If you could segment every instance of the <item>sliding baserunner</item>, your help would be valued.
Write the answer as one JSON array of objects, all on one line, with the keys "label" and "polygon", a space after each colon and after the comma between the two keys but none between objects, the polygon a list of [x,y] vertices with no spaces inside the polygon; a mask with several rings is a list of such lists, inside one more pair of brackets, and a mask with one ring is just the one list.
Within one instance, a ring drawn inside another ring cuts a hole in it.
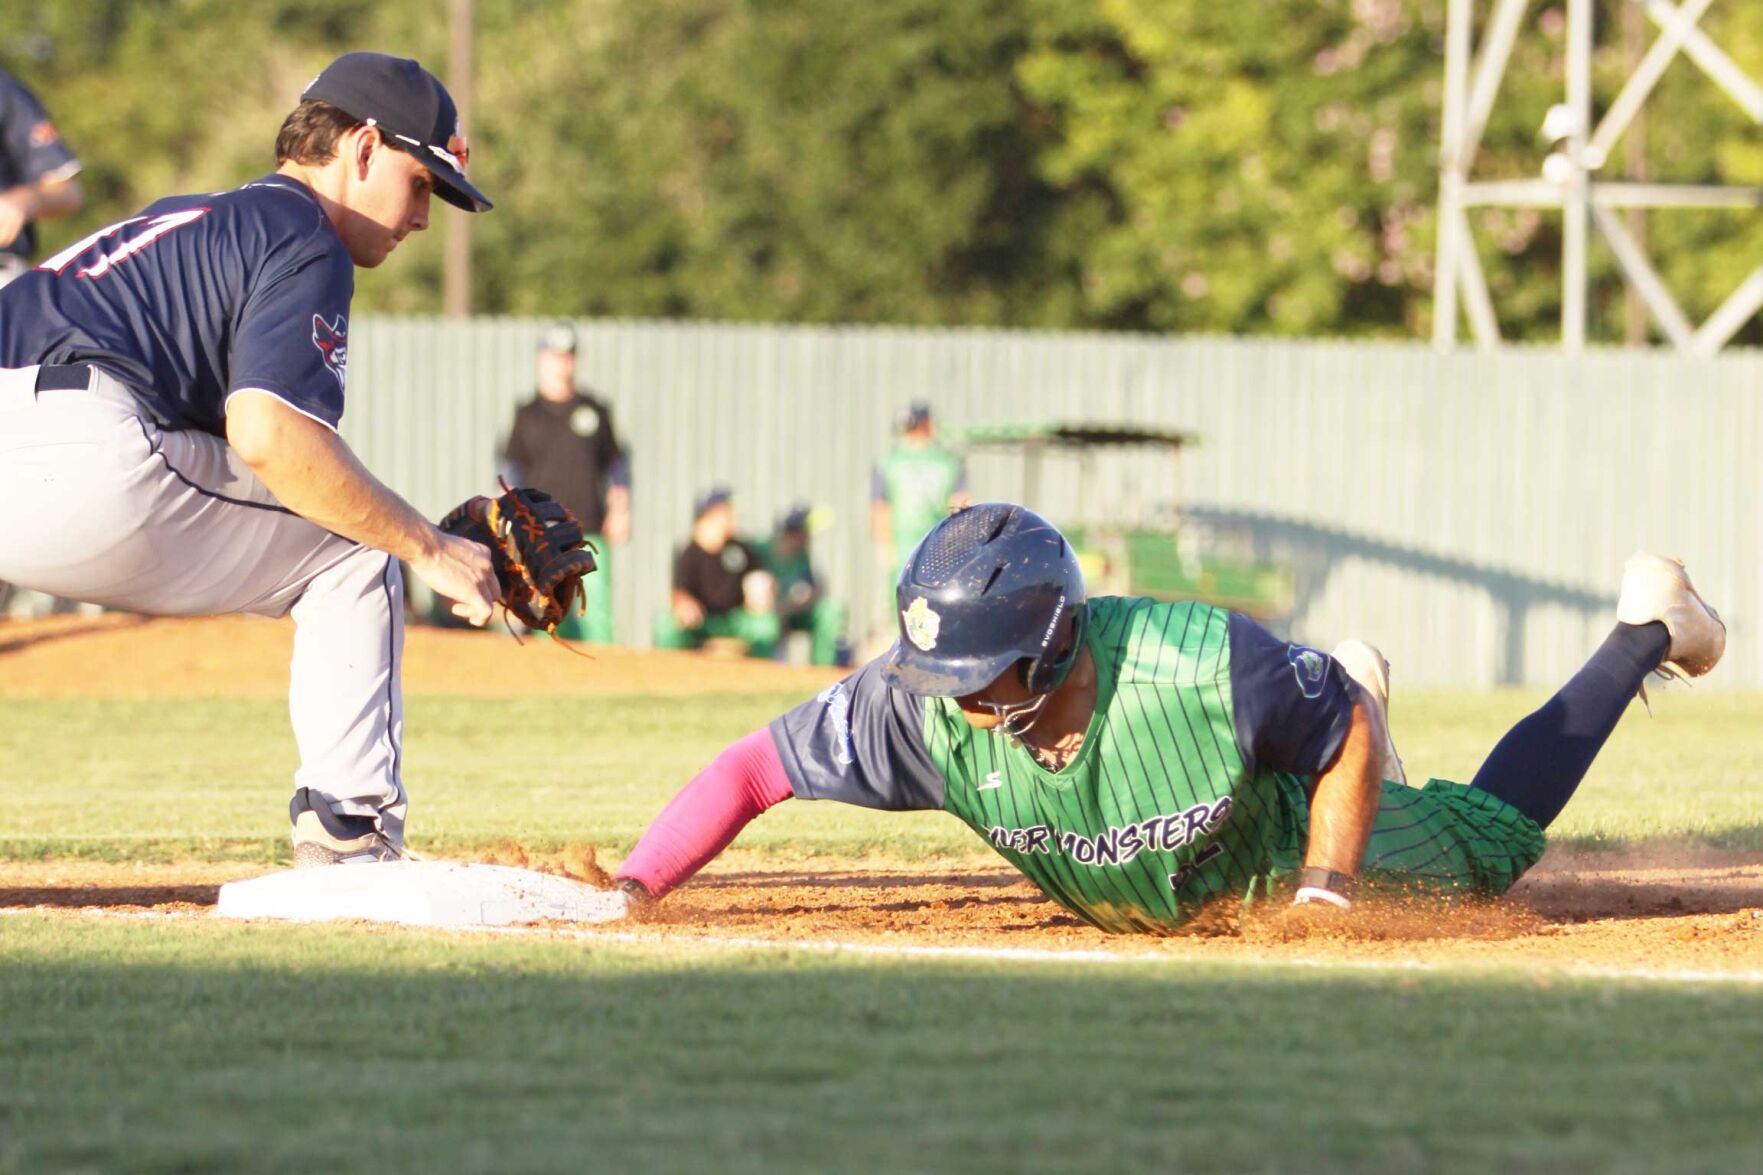
[{"label": "sliding baserunner", "polygon": [[891,652],[728,748],[682,790],[649,829],[618,874],[634,906],[665,896],[723,850],[750,820],[793,795],[892,811],[942,809],[964,821],[1058,904],[1107,932],[1172,932],[1209,903],[1284,899],[1349,907],[1360,879],[1428,892],[1493,895],[1506,891],[1543,853],[1544,831],[1561,811],[1649,672],[1701,676],[1719,661],[1726,631],[1676,561],[1641,554],[1627,564],[1613,632],[1573,680],[1502,739],[1469,785],[1435,779],[1410,788],[1387,732],[1387,665],[1372,647],[1351,641],[1332,656],[1275,638],[1249,617],[1200,603],[1114,597],[1087,598],[1075,554],[1054,526],[1020,506],[988,502],[950,515],[921,542],[898,582],[899,638]]}]

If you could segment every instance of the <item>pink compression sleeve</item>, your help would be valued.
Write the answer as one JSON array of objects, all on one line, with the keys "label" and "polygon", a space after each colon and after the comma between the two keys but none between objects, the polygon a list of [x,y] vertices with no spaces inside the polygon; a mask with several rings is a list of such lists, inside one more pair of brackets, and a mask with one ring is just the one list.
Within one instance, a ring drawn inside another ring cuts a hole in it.
[{"label": "pink compression sleeve", "polygon": [[793,791],[768,730],[763,728],[734,742],[686,785],[652,823],[619,871],[617,877],[635,879],[657,899],[676,888],[724,850],[744,827],[763,812],[791,796]]}]

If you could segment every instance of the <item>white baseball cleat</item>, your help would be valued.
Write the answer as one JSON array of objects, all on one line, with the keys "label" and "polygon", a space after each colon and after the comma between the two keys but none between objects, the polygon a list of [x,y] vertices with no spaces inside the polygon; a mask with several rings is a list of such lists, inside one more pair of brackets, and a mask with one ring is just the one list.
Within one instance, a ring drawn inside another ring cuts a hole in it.
[{"label": "white baseball cleat", "polygon": [[1715,610],[1702,599],[1687,575],[1682,560],[1640,552],[1626,562],[1617,609],[1617,619],[1624,624],[1639,625],[1656,621],[1664,624],[1670,635],[1670,644],[1659,674],[1682,679],[1702,676],[1714,668],[1724,653],[1727,629]]},{"label": "white baseball cleat", "polygon": [[1375,646],[1356,638],[1351,638],[1338,644],[1331,655],[1360,687],[1373,716],[1380,742],[1380,770],[1382,779],[1406,785],[1407,780],[1403,764],[1394,744],[1388,718],[1389,694],[1389,666],[1387,660]]}]

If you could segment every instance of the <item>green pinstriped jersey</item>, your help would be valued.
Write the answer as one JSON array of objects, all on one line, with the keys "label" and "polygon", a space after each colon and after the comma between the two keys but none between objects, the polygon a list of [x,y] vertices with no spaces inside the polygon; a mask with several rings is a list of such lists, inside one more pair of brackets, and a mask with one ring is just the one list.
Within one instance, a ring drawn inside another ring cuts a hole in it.
[{"label": "green pinstriped jersey", "polygon": [[1306,781],[1297,776],[1248,766],[1239,747],[1232,693],[1228,612],[1198,603],[1163,604],[1108,598],[1091,603],[1089,636],[1098,675],[1096,709],[1076,758],[1057,773],[1044,769],[1025,748],[1006,738],[972,729],[952,699],[926,700],[923,737],[930,756],[947,783],[944,805],[1060,904],[1106,931],[1171,929],[1215,897],[1246,895],[1273,870],[1293,868],[1301,839]]},{"label": "green pinstriped jersey", "polygon": [[1306,828],[1306,789],[1333,760],[1350,724],[1354,692],[1349,680],[1324,654],[1278,640],[1247,617],[1203,604],[1102,596],[1088,601],[1086,639],[1097,677],[1095,708],[1076,757],[1055,773],[1042,767],[1028,750],[1002,734],[972,728],[952,699],[913,697],[887,686],[878,660],[772,723],[773,739],[796,796],[837,800],[885,810],[942,809],[960,818],[1055,900],[1096,926],[1112,931],[1165,931],[1175,928],[1213,898],[1250,896],[1270,876],[1297,867]]},{"label": "green pinstriped jersey", "polygon": [[[1104,597],[1088,601],[1086,638],[1098,679],[1094,711],[1075,759],[1053,773],[1008,737],[971,728],[953,700],[913,697],[887,686],[879,659],[771,723],[772,738],[795,795],[888,810],[942,809],[962,820],[1053,899],[1086,921],[1111,932],[1173,931],[1214,899],[1250,900],[1300,865],[1308,833],[1308,798],[1316,777],[1333,763],[1350,725],[1356,689],[1337,664],[1316,650],[1281,641],[1247,617],[1199,603]],[[1363,865],[1368,881],[1434,894],[1503,892],[1541,855],[1545,837],[1533,821],[1489,792],[1434,779],[1419,789],[1387,781]]]},{"label": "green pinstriped jersey", "polygon": [[901,559],[948,513],[951,498],[963,485],[963,462],[957,454],[936,444],[913,446],[901,444],[894,447],[876,466],[877,494],[889,504],[891,537]]}]

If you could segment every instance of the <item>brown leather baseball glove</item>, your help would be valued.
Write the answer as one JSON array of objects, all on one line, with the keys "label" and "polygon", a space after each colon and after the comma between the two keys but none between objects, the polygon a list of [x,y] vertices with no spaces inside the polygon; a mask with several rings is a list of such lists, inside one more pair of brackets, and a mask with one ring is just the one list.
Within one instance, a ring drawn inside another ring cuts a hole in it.
[{"label": "brown leather baseball glove", "polygon": [[449,513],[439,524],[443,531],[482,543],[490,549],[503,603],[509,613],[530,627],[551,632],[572,611],[580,613],[584,607],[581,579],[597,568],[592,546],[586,543],[581,524],[567,508],[540,489],[510,487],[503,483],[504,493],[495,498],[475,495]]}]

